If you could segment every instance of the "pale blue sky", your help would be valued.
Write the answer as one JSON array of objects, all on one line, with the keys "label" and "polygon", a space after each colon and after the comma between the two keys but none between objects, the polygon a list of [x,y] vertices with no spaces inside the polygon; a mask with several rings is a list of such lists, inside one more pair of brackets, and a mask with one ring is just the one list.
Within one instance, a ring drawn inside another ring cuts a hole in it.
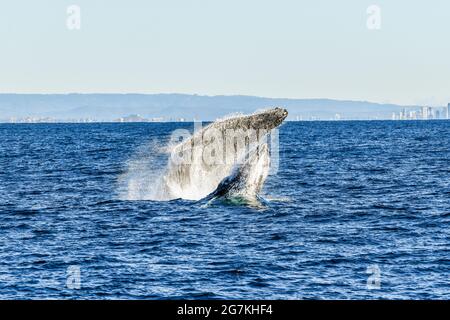
[{"label": "pale blue sky", "polygon": [[[406,104],[445,104],[450,101],[450,0],[415,1],[399,0],[372,1],[358,0],[335,1],[267,0],[61,0],[15,0],[2,2],[0,8],[0,92],[37,93],[94,92],[135,92],[148,93],[171,92],[207,94],[245,94],[272,97],[349,99]],[[66,26],[66,7],[73,4],[81,7],[81,31],[69,31]],[[366,28],[367,6],[377,4],[381,9],[381,30],[371,31]]]}]

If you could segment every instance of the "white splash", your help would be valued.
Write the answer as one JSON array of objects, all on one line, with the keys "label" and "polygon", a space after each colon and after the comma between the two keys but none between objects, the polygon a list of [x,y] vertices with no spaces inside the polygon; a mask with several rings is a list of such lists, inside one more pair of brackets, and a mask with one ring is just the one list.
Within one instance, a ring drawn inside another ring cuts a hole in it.
[{"label": "white splash", "polygon": [[166,147],[161,146],[157,142],[152,140],[148,143],[140,147],[126,164],[126,169],[124,173],[119,176],[118,183],[119,187],[118,190],[119,198],[122,200],[157,200],[158,187],[155,181],[158,181],[164,172],[164,167],[161,167],[159,159],[157,158],[167,157]]}]

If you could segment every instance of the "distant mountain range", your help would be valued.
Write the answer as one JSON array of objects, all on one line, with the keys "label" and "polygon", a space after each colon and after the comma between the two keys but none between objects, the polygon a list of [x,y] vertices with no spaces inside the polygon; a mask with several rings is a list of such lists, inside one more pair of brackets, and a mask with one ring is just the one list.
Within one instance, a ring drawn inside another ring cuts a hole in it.
[{"label": "distant mountain range", "polygon": [[334,118],[349,119],[390,119],[393,112],[399,112],[402,108],[415,106],[402,106],[391,104],[381,104],[362,101],[347,101],[324,99],[300,99],[268,98],[252,96],[206,96],[182,94],[0,94],[0,120],[7,121],[12,118],[35,117],[45,117],[63,120],[89,118],[101,121],[111,121],[129,115],[138,115],[145,118],[162,118],[166,121],[182,119],[189,121],[193,119],[204,120],[212,120],[235,112],[251,113],[259,109],[277,106],[288,108],[290,120],[301,119],[321,119],[326,120]]}]

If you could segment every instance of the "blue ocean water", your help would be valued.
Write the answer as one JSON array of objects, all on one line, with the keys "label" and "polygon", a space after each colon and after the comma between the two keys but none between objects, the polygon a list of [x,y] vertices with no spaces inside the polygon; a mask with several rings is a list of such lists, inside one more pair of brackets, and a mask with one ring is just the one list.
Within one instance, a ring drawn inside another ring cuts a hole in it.
[{"label": "blue ocean water", "polygon": [[[204,207],[194,202],[179,200],[165,202],[120,200],[120,178],[129,168],[130,161],[138,152],[142,162],[154,152],[149,141],[159,141],[163,146],[175,128],[193,129],[190,123],[92,124],[0,124],[0,299],[106,299],[219,298],[254,299],[450,299],[450,126],[448,121],[396,122],[386,121],[356,122],[289,122],[280,127],[280,159],[278,173],[267,178],[263,196],[269,200],[265,208],[220,204]],[[165,167],[165,159],[154,160],[145,170]],[[79,290],[70,285],[74,270],[79,270]]]}]

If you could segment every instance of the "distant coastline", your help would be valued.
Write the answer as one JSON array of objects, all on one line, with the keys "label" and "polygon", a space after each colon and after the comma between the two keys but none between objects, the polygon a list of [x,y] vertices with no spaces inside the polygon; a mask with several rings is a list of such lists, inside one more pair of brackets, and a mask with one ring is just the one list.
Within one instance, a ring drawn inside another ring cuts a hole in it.
[{"label": "distant coastline", "polygon": [[0,123],[75,123],[108,122],[173,122],[212,121],[225,115],[236,113],[252,113],[257,110],[275,106],[283,106],[289,110],[289,116],[288,121],[341,120],[391,120],[422,119],[426,111],[426,119],[442,119],[447,117],[447,106],[432,108],[428,106],[404,106],[392,104],[383,104],[364,101],[349,101],[326,99],[300,99],[268,98],[253,96],[207,96],[183,94],[0,94]]}]

